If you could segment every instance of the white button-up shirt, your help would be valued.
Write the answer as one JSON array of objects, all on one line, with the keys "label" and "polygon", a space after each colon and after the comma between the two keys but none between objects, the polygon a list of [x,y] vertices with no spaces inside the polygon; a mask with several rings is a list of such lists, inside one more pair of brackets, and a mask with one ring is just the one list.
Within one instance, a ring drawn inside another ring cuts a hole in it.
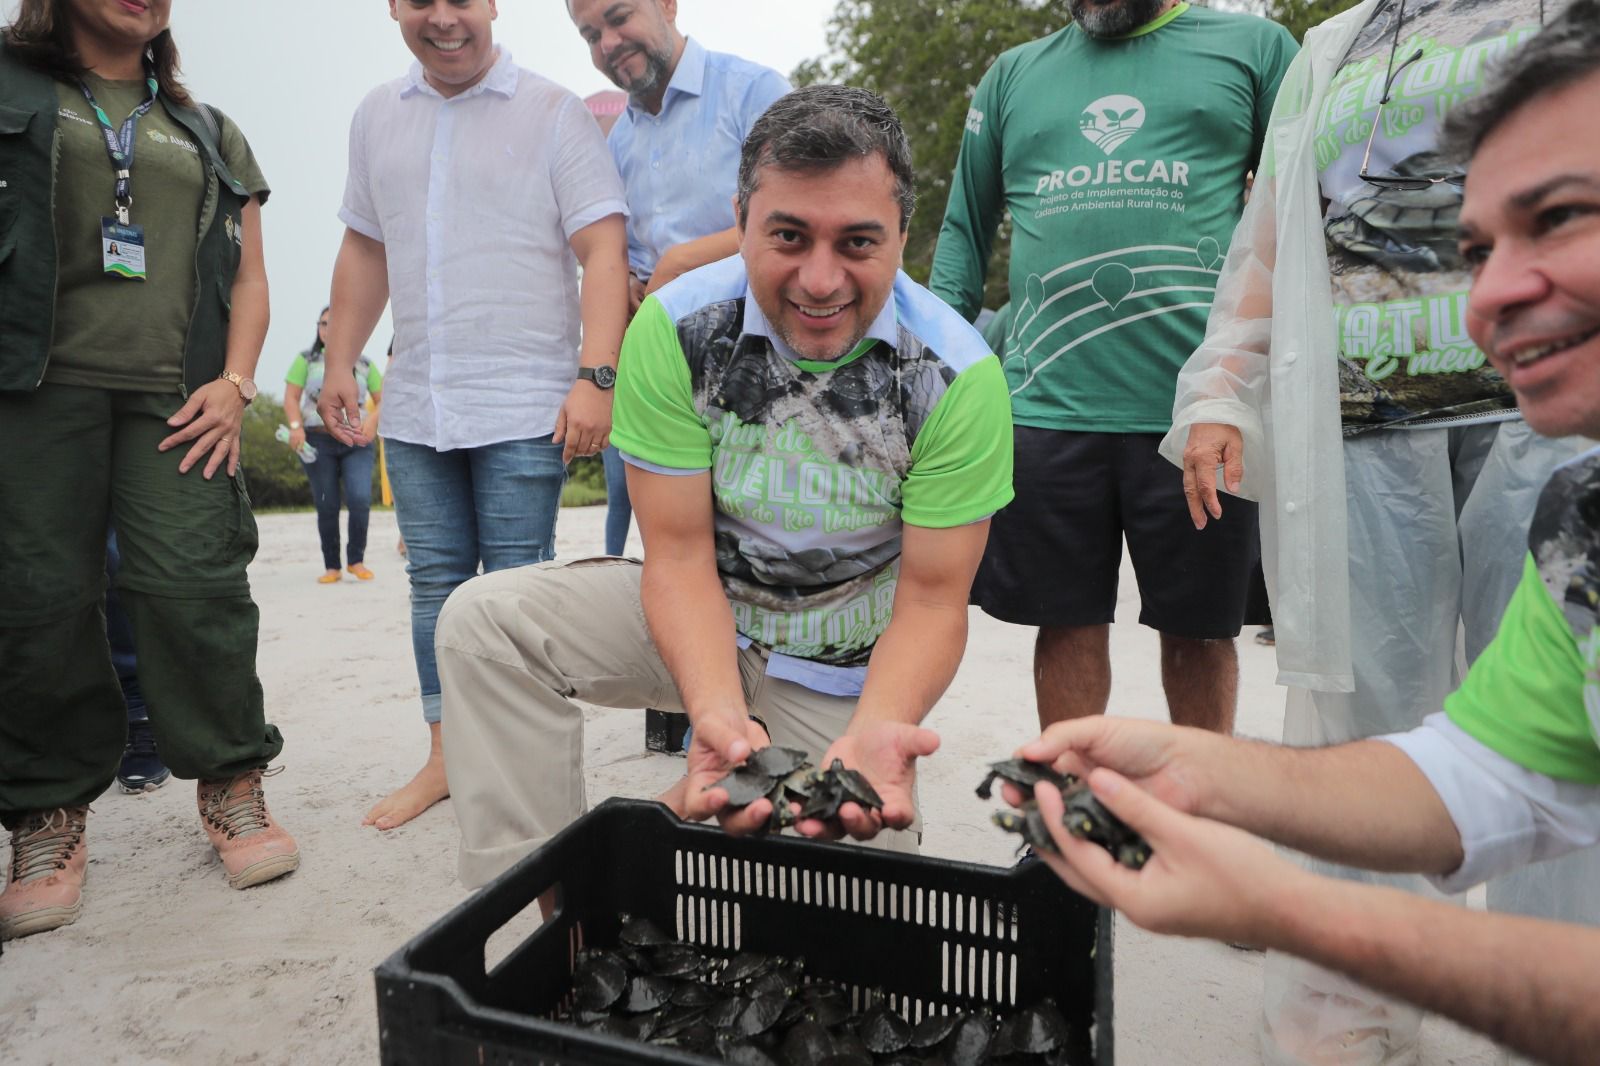
[{"label": "white button-up shirt", "polygon": [[578,367],[580,332],[577,263],[568,241],[577,231],[612,214],[627,214],[622,185],[598,127],[576,95],[515,64],[503,47],[493,68],[477,86],[448,99],[427,84],[420,63],[407,76],[379,87],[366,97],[352,119],[348,181],[339,217],[349,228],[385,245],[395,340],[394,361],[385,383],[384,434],[444,451],[549,435]]}]

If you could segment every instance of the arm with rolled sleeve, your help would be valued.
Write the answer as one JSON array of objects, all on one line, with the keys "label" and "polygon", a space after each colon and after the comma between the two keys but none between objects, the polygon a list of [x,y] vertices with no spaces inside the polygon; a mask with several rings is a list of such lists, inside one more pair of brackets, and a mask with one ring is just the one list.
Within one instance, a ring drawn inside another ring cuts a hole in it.
[{"label": "arm with rolled sleeve", "polygon": [[951,189],[933,259],[929,288],[970,323],[982,308],[984,284],[995,235],[1006,205],[1002,168],[1002,143],[999,86],[1003,56],[984,76],[974,94],[951,184]]},{"label": "arm with rolled sleeve", "polygon": [[337,311],[331,317],[325,353],[324,384],[318,408],[326,430],[347,445],[359,445],[362,414],[352,368],[377,325],[389,298],[388,262],[378,211],[371,192],[367,142],[368,107],[375,97],[369,96],[352,118],[349,142],[349,160],[346,188],[339,217],[347,227],[334,267],[330,303]]},{"label": "arm with rolled sleeve", "polygon": [[1461,688],[1447,700],[1445,713],[1430,716],[1421,729],[1383,739],[1403,750],[1431,781],[1459,830],[1464,859],[1458,868],[1433,879],[1445,891],[1458,891],[1514,868],[1600,843],[1600,752],[1585,705],[1586,667],[1576,640],[1530,558],[1495,639],[1474,664]]},{"label": "arm with rolled sleeve", "polygon": [[[577,97],[567,96],[557,127],[550,178],[565,235],[583,270],[580,312],[583,326],[579,364],[582,368],[616,367],[628,316],[628,276],[625,222],[627,209],[620,177],[602,135]],[[608,443],[612,419],[612,395],[591,381],[576,379],[558,414],[553,442],[564,444],[564,463],[580,455],[595,454]]]}]

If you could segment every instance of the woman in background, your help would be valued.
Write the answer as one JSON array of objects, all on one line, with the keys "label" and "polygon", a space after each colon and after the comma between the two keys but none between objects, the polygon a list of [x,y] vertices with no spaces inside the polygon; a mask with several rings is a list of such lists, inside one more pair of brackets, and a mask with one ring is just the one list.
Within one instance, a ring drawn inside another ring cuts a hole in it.
[{"label": "woman in background", "polygon": [[[349,510],[345,568],[362,582],[376,576],[364,563],[371,504],[371,491],[376,452],[373,441],[376,436],[383,375],[364,355],[359,357],[354,369],[364,408],[371,398],[371,415],[363,420],[359,445],[345,445],[327,432],[315,408],[322,391],[324,368],[323,354],[330,309],[324,308],[319,318],[316,337],[310,349],[297,356],[286,375],[283,404],[290,432],[289,444],[302,461],[313,492],[325,571],[317,580],[322,584],[334,584],[342,579],[339,524],[342,485],[344,506]],[[309,461],[301,452],[304,444],[309,444],[316,454]]]}]

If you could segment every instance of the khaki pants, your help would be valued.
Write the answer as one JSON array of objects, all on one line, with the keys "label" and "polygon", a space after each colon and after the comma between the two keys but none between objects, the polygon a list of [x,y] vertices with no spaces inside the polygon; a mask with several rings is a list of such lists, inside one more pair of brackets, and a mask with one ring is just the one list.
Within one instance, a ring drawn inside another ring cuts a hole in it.
[{"label": "khaki pants", "polygon": [[[443,695],[443,727],[446,768],[462,839],[458,873],[467,887],[483,885],[539,846],[585,812],[583,710],[574,700],[617,708],[683,709],[675,684],[648,632],[640,597],[641,564],[610,557],[530,566],[477,577],[453,592],[438,618],[436,648]],[[750,712],[765,721],[774,744],[807,750],[814,764],[844,731],[855,708],[855,699],[818,693],[797,684],[767,676],[765,655],[753,648],[739,652],[740,677]],[[880,835],[873,845],[900,852],[916,852],[920,825]]]}]

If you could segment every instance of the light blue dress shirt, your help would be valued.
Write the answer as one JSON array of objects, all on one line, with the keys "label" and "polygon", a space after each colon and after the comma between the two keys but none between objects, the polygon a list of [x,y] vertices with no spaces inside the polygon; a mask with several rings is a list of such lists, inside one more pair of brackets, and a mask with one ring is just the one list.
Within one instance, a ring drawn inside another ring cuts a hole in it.
[{"label": "light blue dress shirt", "polygon": [[609,135],[608,144],[624,184],[629,213],[627,228],[630,271],[642,280],[649,278],[662,254],[672,247],[734,226],[732,200],[736,190],[740,149],[752,125],[769,106],[791,89],[789,82],[775,70],[727,54],[708,51],[691,38],[687,42],[664,96],[659,115],[652,115],[630,102]]}]

